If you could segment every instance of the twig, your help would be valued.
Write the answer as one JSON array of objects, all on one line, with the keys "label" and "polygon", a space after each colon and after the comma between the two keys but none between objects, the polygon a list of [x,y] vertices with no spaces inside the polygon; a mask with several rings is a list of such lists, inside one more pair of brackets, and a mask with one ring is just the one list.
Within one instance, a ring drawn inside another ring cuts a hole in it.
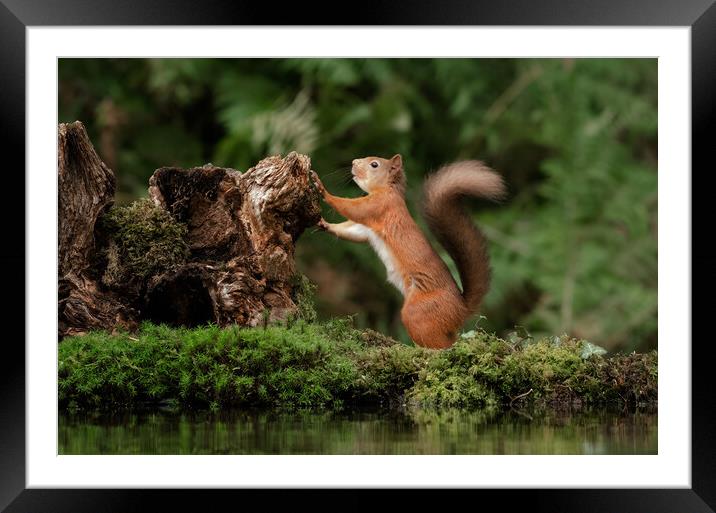
[{"label": "twig", "polygon": [[530,394],[533,390],[531,387],[527,392],[520,394],[517,396],[513,398],[511,398],[510,405],[511,408],[512,406],[512,404],[517,400],[526,396]]}]

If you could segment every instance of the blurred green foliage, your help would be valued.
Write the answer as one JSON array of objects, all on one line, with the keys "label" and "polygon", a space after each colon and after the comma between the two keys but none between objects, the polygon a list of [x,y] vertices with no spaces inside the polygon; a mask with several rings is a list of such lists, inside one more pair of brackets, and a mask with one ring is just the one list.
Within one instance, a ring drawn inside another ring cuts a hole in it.
[{"label": "blurred green foliage", "polygon": [[[460,159],[481,159],[506,176],[511,197],[501,205],[475,204],[472,213],[489,238],[494,282],[481,314],[480,327],[504,334],[520,324],[536,335],[564,333],[613,349],[642,350],[657,348],[657,60],[646,59],[61,59],[59,66],[59,121],[83,120],[101,156],[118,176],[118,202],[126,203],[146,194],[147,179],[158,166],[195,166],[209,162],[245,170],[266,155],[294,150],[308,154],[327,187],[337,195],[356,196],[360,192],[349,180],[350,161],[360,156],[402,154],[407,167],[409,208],[417,215],[423,176],[444,163]],[[298,244],[298,267],[317,284],[319,318],[355,313],[357,324],[407,339],[399,320],[400,294],[385,282],[383,265],[367,246],[336,240],[323,233],[307,233]],[[334,212],[324,212],[329,221],[340,219]]]}]

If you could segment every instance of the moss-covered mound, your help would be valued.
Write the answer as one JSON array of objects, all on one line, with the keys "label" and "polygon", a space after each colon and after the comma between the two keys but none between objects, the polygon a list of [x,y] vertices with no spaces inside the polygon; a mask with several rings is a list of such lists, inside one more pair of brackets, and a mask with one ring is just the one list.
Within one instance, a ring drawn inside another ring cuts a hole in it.
[{"label": "moss-covered mound", "polygon": [[141,199],[129,205],[111,208],[100,220],[100,229],[111,235],[106,252],[106,269],[102,278],[103,284],[110,287],[121,286],[132,280],[141,281],[154,274],[168,270],[186,261],[189,255],[189,248],[186,242],[187,226],[176,221],[166,210],[153,204],[150,199]]},{"label": "moss-covered mound", "polygon": [[64,339],[59,346],[59,401],[61,407],[113,408],[149,403],[171,403],[186,407],[263,406],[334,408],[354,404],[378,404],[387,406],[493,408],[539,404],[568,405],[576,403],[590,405],[617,403],[624,405],[655,404],[657,397],[657,353],[603,356],[587,342],[561,337],[536,341],[525,339],[507,341],[482,331],[465,334],[450,350],[438,351],[403,345],[372,331],[356,331],[346,319],[316,324],[298,320],[285,327],[250,328],[219,328],[214,326],[186,329],[144,324],[136,335],[98,332]]}]

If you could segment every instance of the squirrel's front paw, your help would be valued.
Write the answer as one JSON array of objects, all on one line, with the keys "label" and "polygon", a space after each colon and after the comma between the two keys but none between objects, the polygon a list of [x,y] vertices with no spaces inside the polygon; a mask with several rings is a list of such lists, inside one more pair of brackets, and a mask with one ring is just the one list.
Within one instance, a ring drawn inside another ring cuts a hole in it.
[{"label": "squirrel's front paw", "polygon": [[324,194],[326,190],[320,179],[315,171],[311,170],[311,174],[310,175],[313,182],[316,187],[321,194]]},{"label": "squirrel's front paw", "polygon": [[317,226],[318,228],[322,230],[327,231],[329,228],[328,223],[322,218],[318,221]]}]

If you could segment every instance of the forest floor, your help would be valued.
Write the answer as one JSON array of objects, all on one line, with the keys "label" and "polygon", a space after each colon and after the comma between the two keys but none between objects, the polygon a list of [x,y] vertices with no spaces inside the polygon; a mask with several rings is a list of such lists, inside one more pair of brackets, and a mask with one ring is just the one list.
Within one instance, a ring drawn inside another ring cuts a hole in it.
[{"label": "forest floor", "polygon": [[217,409],[225,407],[336,408],[357,405],[421,408],[505,409],[510,407],[639,406],[657,405],[657,351],[643,354],[606,354],[591,343],[563,336],[534,340],[529,336],[507,340],[481,330],[464,333],[449,350],[430,350],[403,344],[371,330],[354,329],[350,318],[319,322],[300,319],[253,328],[205,326],[193,328],[176,328],[144,322],[136,333],[95,331],[81,336],[67,337],[59,343],[59,407],[71,409],[120,408],[151,405]]}]

